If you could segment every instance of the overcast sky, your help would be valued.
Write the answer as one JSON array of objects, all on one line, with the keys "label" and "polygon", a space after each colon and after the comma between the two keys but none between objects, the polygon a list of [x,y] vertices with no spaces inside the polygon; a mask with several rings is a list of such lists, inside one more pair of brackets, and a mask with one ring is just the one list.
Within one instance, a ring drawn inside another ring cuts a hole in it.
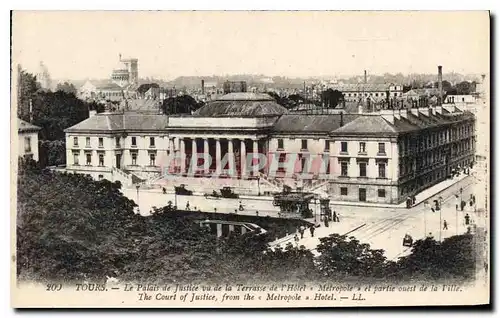
[{"label": "overcast sky", "polygon": [[13,60],[31,71],[35,71],[40,61],[44,62],[53,78],[81,79],[86,78],[107,78],[117,63],[119,52],[125,57],[139,58],[139,76],[169,79],[185,75],[265,74],[271,76],[312,76],[361,74],[365,68],[371,74],[396,73],[436,73],[437,65],[442,64],[444,72],[485,73],[489,71],[489,21],[487,12],[376,12],[126,12],[15,12],[13,18]]}]

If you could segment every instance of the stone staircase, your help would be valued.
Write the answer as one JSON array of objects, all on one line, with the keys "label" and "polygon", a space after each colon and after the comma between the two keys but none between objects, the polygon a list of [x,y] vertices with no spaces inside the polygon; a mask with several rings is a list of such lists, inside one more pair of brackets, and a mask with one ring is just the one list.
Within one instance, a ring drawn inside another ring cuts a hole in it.
[{"label": "stone staircase", "polygon": [[327,187],[330,181],[328,180],[321,179],[317,180],[312,180],[304,186],[304,191],[307,192],[313,192],[311,193],[322,192],[327,193]]},{"label": "stone staircase", "polygon": [[143,179],[139,177],[132,173],[119,169],[115,167],[112,167],[112,181],[114,182],[119,180],[121,184],[126,187],[129,187],[135,184],[139,183],[143,181]]}]

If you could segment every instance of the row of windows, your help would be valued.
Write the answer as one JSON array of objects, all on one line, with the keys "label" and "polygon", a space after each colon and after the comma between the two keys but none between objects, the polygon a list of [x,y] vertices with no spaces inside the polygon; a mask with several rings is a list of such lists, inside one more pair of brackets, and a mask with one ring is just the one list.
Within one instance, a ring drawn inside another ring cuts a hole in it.
[{"label": "row of windows", "polygon": [[[149,165],[152,166],[156,166],[156,154],[154,153],[150,153],[149,156]],[[86,161],[86,165],[92,165],[92,162],[93,156],[90,152],[85,154]],[[104,166],[104,153],[99,153],[98,156],[98,166]],[[131,165],[137,165],[137,153],[132,152],[134,153],[131,153]],[[79,165],[79,153],[73,153],[73,161],[74,165]]]},{"label": "row of windows", "polygon": [[[343,153],[348,153],[348,142],[341,142],[340,145],[340,152]],[[386,154],[385,143],[378,143],[378,154]],[[366,142],[359,142],[359,153],[366,154]],[[301,142],[301,150],[307,150],[308,148],[308,140],[306,139],[302,139]],[[278,139],[278,149],[284,149],[284,140],[282,139]],[[330,142],[329,140],[325,140],[325,150],[327,153],[330,149]]]},{"label": "row of windows", "polygon": [[[365,201],[366,199],[366,189],[364,188],[360,188],[359,191],[359,196],[361,201]],[[378,189],[377,192],[378,197],[381,198],[385,198],[386,196],[386,190],[384,189]],[[348,188],[346,187],[340,187],[340,194],[343,196],[347,196],[348,194]]]},{"label": "row of windows", "polygon": [[[368,163],[366,162],[360,162],[358,163],[359,169],[359,177],[367,177],[367,169]],[[378,178],[386,178],[386,163],[381,162],[377,164],[378,166]],[[339,174],[343,177],[348,177],[349,164],[347,161],[343,161],[339,164],[341,164],[341,174]]]},{"label": "row of windows", "polygon": [[[117,147],[121,147],[121,138],[119,137],[115,137],[115,146]],[[155,147],[155,137],[149,137],[149,143],[150,147]],[[104,141],[103,137],[98,137],[98,147],[103,147],[104,145]],[[131,137],[131,144],[132,148],[137,146],[137,141],[136,137]],[[79,145],[79,141],[78,137],[73,137],[73,145],[76,147],[80,146]],[[90,147],[91,145],[91,137],[86,137],[86,147]]]},{"label": "row of windows", "polygon": [[[361,97],[364,95],[365,97],[369,96],[374,97],[372,96],[379,97],[383,97],[387,96],[387,93],[375,93],[372,92],[368,93],[348,93],[344,94],[347,95],[349,97]],[[401,92],[399,93],[393,93],[393,96],[401,96],[404,94]]]}]

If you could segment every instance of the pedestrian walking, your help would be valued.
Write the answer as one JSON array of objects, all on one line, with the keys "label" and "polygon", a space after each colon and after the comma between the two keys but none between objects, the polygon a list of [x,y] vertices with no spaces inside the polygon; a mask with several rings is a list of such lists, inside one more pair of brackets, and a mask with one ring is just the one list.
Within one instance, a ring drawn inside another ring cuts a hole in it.
[{"label": "pedestrian walking", "polygon": [[301,236],[301,239],[304,238],[305,227],[302,225],[299,227],[299,232]]},{"label": "pedestrian walking", "polygon": [[214,208],[214,213],[217,213],[217,208]]},{"label": "pedestrian walking", "polygon": [[327,219],[326,217],[324,221],[325,227],[329,227],[328,217]]},{"label": "pedestrian walking", "polygon": [[295,234],[294,239],[296,246],[298,246],[299,238],[297,234]]},{"label": "pedestrian walking", "polygon": [[190,210],[190,205],[189,201],[187,201],[186,206],[186,210]]},{"label": "pedestrian walking", "polygon": [[308,228],[310,229],[311,237],[314,237],[314,233],[315,229],[314,225],[312,225]]},{"label": "pedestrian walking", "polygon": [[443,230],[448,230],[448,225],[446,220],[444,220],[443,223]]},{"label": "pedestrian walking", "polygon": [[337,213],[336,222],[340,222],[340,215],[341,214]]},{"label": "pedestrian walking", "polygon": [[166,189],[164,187],[162,188],[163,194],[166,194]]},{"label": "pedestrian walking", "polygon": [[336,211],[333,211],[333,218],[332,216],[333,222],[337,222],[337,215]]},{"label": "pedestrian walking", "polygon": [[467,213],[464,218],[465,220],[465,225],[469,225],[470,223],[470,217],[468,213]]},{"label": "pedestrian walking", "polygon": [[259,216],[259,212],[260,211],[256,210],[256,216]]}]

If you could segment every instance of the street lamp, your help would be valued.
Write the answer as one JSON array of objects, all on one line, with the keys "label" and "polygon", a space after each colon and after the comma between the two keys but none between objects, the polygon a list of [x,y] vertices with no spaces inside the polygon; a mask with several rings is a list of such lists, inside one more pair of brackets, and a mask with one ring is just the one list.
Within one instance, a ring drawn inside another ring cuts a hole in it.
[{"label": "street lamp", "polygon": [[260,196],[261,195],[260,190],[260,177],[257,177],[258,189],[258,196]]},{"label": "street lamp", "polygon": [[[137,195],[137,204],[139,207],[139,191],[140,185],[136,185]],[[140,211],[140,208],[139,209]]]}]

